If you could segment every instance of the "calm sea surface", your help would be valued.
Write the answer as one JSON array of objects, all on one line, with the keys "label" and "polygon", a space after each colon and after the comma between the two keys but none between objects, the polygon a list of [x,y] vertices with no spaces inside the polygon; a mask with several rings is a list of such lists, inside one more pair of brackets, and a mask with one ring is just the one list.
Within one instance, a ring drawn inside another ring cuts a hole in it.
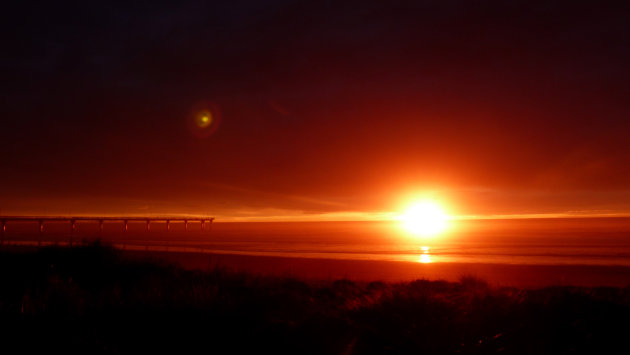
[{"label": "calm sea surface", "polygon": [[407,261],[423,263],[487,263],[541,265],[617,265],[630,266],[630,218],[591,218],[583,219],[480,220],[468,221],[454,221],[446,233],[432,238],[420,238],[407,234],[396,222],[304,222],[282,223],[214,223],[210,232],[201,232],[198,225],[191,225],[187,233],[182,225],[174,223],[169,233],[164,224],[152,223],[150,232],[146,232],[142,223],[131,225],[128,232],[121,233],[122,225],[113,222],[106,225],[103,232],[99,234],[96,224],[85,222],[78,225],[78,232],[72,236],[69,225],[52,222],[46,226],[43,235],[36,233],[37,225],[9,223],[4,242],[9,244],[60,243],[98,238],[122,248],[134,250],[160,250],[309,258]]}]

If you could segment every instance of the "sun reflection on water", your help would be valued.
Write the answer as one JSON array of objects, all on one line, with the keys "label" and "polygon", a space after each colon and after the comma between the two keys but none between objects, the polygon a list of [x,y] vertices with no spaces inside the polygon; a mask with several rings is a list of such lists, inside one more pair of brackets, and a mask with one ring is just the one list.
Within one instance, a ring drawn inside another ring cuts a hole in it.
[{"label": "sun reflection on water", "polygon": [[431,257],[430,253],[429,255],[430,247],[426,246],[422,246],[421,249],[422,253],[419,258],[418,262],[423,263],[430,263],[432,262]]}]

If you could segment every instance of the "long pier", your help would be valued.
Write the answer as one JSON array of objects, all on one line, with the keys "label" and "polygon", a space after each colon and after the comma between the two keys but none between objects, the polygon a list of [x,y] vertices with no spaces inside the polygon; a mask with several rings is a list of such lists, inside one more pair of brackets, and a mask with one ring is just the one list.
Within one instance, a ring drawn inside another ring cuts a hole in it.
[{"label": "long pier", "polygon": [[146,222],[146,231],[150,231],[150,226],[152,222],[165,222],[167,227],[167,231],[171,231],[171,222],[183,222],[185,226],[185,231],[188,231],[189,222],[200,222],[202,231],[206,230],[206,223],[212,224],[214,217],[124,217],[109,217],[87,216],[73,217],[51,216],[0,216],[0,232],[4,235],[7,230],[7,222],[34,222],[39,223],[39,232],[44,233],[44,222],[69,222],[73,233],[77,231],[77,222],[82,221],[87,221],[98,222],[99,226],[99,231],[102,232],[105,222],[113,222],[111,221],[123,222],[123,232],[127,231],[129,222]]}]

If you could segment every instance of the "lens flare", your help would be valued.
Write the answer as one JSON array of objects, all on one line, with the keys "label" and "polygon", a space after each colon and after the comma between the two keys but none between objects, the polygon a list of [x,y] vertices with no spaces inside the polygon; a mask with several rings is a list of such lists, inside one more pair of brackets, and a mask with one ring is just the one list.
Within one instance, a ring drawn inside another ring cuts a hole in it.
[{"label": "lens flare", "polygon": [[195,117],[196,123],[197,126],[201,128],[205,128],[211,125],[213,121],[212,114],[210,111],[202,111]]},{"label": "lens flare", "polygon": [[192,108],[188,118],[188,125],[190,130],[193,135],[199,138],[206,138],[215,133],[218,128],[220,121],[219,109],[214,104],[207,102],[203,102]]}]

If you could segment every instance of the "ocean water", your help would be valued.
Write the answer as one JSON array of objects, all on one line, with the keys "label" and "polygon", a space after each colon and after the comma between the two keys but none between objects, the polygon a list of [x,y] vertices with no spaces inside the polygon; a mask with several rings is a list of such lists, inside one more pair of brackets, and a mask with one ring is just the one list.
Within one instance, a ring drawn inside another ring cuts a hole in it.
[{"label": "ocean water", "polygon": [[36,224],[20,223],[8,224],[4,239],[4,244],[65,244],[82,240],[100,239],[122,249],[190,252],[306,258],[401,261],[423,263],[472,263],[538,265],[607,265],[630,266],[630,218],[576,218],[566,219],[478,220],[453,220],[447,232],[430,238],[422,238],[409,234],[396,222],[317,222],[213,223],[211,231],[200,231],[199,225],[191,225],[187,233],[182,225],[172,224],[172,230],[167,233],[165,224],[151,223],[151,232],[146,232],[142,223],[132,224],[127,232],[121,232],[122,224],[113,222],[106,224],[104,231],[100,234],[96,224],[88,222],[79,223],[77,233],[71,234],[69,225],[54,221],[45,226],[45,233],[39,234]]}]

